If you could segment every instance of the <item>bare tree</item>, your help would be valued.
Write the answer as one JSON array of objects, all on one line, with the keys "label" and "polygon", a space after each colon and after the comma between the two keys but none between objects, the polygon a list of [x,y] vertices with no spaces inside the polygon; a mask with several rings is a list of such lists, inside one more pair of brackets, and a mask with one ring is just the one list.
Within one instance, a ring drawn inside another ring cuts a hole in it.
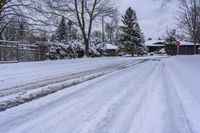
[{"label": "bare tree", "polygon": [[92,27],[95,20],[101,16],[108,14],[113,14],[115,9],[114,9],[112,3],[111,5],[111,0],[92,0],[94,1],[88,0],[62,0],[58,1],[54,0],[48,0],[48,2],[46,2],[49,6],[50,9],[53,10],[54,15],[64,14],[64,15],[73,20],[74,25],[78,26],[80,30],[81,31],[85,46],[85,56],[89,57],[89,42],[91,35],[92,31]]},{"label": "bare tree", "polygon": [[102,35],[102,32],[97,30],[95,30],[94,32],[93,30],[92,37],[94,37],[100,39],[101,39]]},{"label": "bare tree", "polygon": [[198,0],[182,0],[177,15],[176,19],[178,20],[179,27],[184,30],[186,34],[190,36],[194,44],[194,54],[196,54],[196,42],[197,44],[199,40],[200,22],[200,1]]},{"label": "bare tree", "polygon": [[106,23],[105,30],[105,31],[107,34],[107,40],[110,42],[112,42],[113,38],[113,33],[114,29],[111,23]]},{"label": "bare tree", "polygon": [[118,21],[119,19],[115,16],[111,18],[111,21],[106,23],[105,27],[105,31],[107,34],[106,33],[107,39],[106,37],[107,41],[112,42],[110,43],[116,42],[115,38],[116,40],[116,35],[118,31],[117,30],[117,29],[119,25],[118,26]]},{"label": "bare tree", "polygon": [[[20,0],[1,0],[0,5],[0,39],[3,39],[2,35],[4,31],[7,27],[11,28],[13,27],[9,27],[11,22],[14,23],[18,23],[21,18],[25,17],[25,15],[23,11],[23,10],[27,10],[25,8],[29,6],[28,2],[27,4],[26,4]],[[27,15],[26,17],[28,17]],[[19,19],[16,19],[17,18]]]},{"label": "bare tree", "polygon": [[41,11],[46,9],[46,7],[43,1],[29,0],[1,0],[0,3],[0,39],[4,39],[3,36],[3,34],[6,28],[12,29],[10,28],[17,30],[16,27],[10,27],[13,26],[9,23],[22,23],[21,19],[22,20],[26,20],[22,22],[26,25],[29,25],[31,28],[27,31],[25,32],[32,32],[38,30],[42,30],[44,29],[40,27],[48,26],[49,20],[47,21],[45,21],[44,17],[49,18],[51,17],[47,16],[48,15]]},{"label": "bare tree", "polygon": [[162,0],[162,1],[161,5],[164,6],[169,2],[173,0]]},{"label": "bare tree", "polygon": [[[178,21],[178,23],[179,27],[184,30],[186,34],[190,36],[194,44],[194,54],[196,54],[196,43],[199,43],[200,41],[199,34],[200,36],[200,0],[178,0],[179,4],[179,10],[177,14],[176,18]],[[173,0],[162,0],[162,5],[164,5],[168,3],[168,2],[175,1]]]},{"label": "bare tree", "polygon": [[109,14],[113,14],[115,12],[113,12],[114,10],[111,4],[111,1],[109,0],[95,0],[92,2],[89,0],[74,0],[74,4],[75,8],[74,12],[76,15],[76,19],[77,17],[79,27],[82,33],[84,39],[85,49],[85,54],[88,58],[89,54],[89,42],[92,30],[92,26],[95,19],[103,15]]}]

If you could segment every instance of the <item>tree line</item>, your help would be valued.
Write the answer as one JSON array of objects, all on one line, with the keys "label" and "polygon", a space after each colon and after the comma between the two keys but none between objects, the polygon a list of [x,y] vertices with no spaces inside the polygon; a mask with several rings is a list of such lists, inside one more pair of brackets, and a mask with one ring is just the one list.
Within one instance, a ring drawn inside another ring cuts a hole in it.
[{"label": "tree line", "polygon": [[[179,3],[178,4],[177,10],[176,13],[175,18],[177,22],[178,28],[183,32],[185,36],[188,36],[190,40],[194,43],[194,54],[196,54],[196,44],[199,43],[200,43],[200,0],[179,0],[175,2]],[[168,4],[169,2],[173,2],[173,0],[162,0],[162,5],[164,6]]]},{"label": "tree line", "polygon": [[[85,47],[85,56],[89,56],[90,39],[94,37],[101,39],[104,43],[104,41],[112,43],[119,46],[122,50],[127,51],[132,54],[137,51],[144,41],[143,35],[137,21],[136,13],[133,9],[129,8],[126,13],[122,18],[123,26],[119,25],[119,14],[117,9],[111,0],[96,0],[92,1],[88,0],[46,0],[42,1],[28,0],[0,0],[0,40],[18,41],[31,43],[39,41],[47,41],[49,40],[53,42],[66,42],[70,40],[77,39],[82,39]],[[100,23],[102,23],[102,30],[97,30],[100,29],[93,26]],[[128,32],[124,29],[128,28]],[[128,20],[131,23],[127,23]]]}]

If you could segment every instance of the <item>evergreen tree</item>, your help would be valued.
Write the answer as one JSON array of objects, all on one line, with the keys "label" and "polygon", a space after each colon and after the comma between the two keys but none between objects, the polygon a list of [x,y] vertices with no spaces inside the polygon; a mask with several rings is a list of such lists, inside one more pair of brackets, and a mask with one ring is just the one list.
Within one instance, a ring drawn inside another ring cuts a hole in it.
[{"label": "evergreen tree", "polygon": [[60,23],[56,32],[55,37],[57,41],[62,42],[67,41],[67,27],[66,22],[64,16],[63,16]]},{"label": "evergreen tree", "polygon": [[51,36],[51,38],[50,42],[55,42],[56,40],[56,38],[54,34]]},{"label": "evergreen tree", "polygon": [[17,40],[20,41],[25,40],[26,37],[25,28],[24,22],[20,22],[19,24],[17,36]]},{"label": "evergreen tree", "polygon": [[122,32],[120,40],[121,40],[122,44],[122,50],[123,50],[127,52],[131,52],[132,56],[133,56],[135,52],[138,52],[138,48],[142,46],[143,46],[144,40],[144,36],[137,21],[137,19],[136,12],[130,7],[129,7],[126,12],[124,16],[122,16],[122,20],[123,26],[121,26],[121,30]]},{"label": "evergreen tree", "polygon": [[73,23],[70,19],[67,24],[68,33],[67,34],[67,38],[70,40],[72,40],[72,33]]},{"label": "evergreen tree", "polygon": [[175,29],[171,29],[173,30],[167,31],[167,37],[165,39],[165,50],[168,55],[176,55],[177,53],[177,48],[176,44],[177,38],[177,34]]},{"label": "evergreen tree", "polygon": [[19,36],[25,36],[25,28],[23,23],[20,23],[19,26],[19,34],[18,32]]}]

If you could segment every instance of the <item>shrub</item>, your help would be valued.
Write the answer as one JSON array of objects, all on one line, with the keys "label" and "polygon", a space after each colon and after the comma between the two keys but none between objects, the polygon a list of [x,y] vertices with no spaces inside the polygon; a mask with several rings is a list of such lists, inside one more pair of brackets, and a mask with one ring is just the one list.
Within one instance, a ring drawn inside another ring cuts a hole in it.
[{"label": "shrub", "polygon": [[177,53],[177,47],[175,43],[169,43],[165,44],[165,50],[168,55],[176,55]]}]

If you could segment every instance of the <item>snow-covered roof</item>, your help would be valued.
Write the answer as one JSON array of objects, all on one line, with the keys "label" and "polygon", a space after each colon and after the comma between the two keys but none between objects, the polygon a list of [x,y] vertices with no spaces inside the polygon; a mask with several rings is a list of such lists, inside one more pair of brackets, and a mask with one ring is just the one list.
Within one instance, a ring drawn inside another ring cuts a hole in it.
[{"label": "snow-covered roof", "polygon": [[[193,42],[185,41],[180,41],[180,45],[183,46],[193,46],[195,44]],[[196,44],[196,45],[200,45],[200,44]]]},{"label": "snow-covered roof", "polygon": [[164,46],[164,44],[165,40],[149,40],[145,42],[145,45],[148,46]]},{"label": "snow-covered roof", "polygon": [[116,49],[114,50],[118,49],[118,47],[114,45],[107,43],[108,44],[104,44],[107,50],[108,49]]},{"label": "snow-covered roof", "polygon": [[[164,46],[165,40],[148,40],[150,41],[146,41],[145,45],[147,46],[156,47],[160,46]],[[192,46],[195,44],[193,42],[185,41],[180,41],[180,46]],[[200,44],[196,44],[196,45],[200,45]]]}]

